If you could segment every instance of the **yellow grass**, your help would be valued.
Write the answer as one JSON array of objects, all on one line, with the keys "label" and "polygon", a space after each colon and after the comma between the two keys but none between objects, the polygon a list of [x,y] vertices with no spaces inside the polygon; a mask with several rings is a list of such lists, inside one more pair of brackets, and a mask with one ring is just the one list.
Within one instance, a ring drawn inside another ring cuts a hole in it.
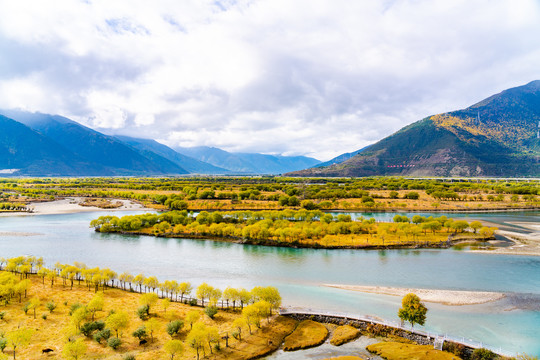
[{"label": "yellow grass", "polygon": [[[28,347],[17,348],[17,359],[62,359],[61,352],[67,340],[67,330],[70,325],[69,307],[75,303],[87,304],[94,295],[94,291],[89,291],[86,285],[78,286],[76,282],[72,291],[69,286],[63,286],[61,279],[57,278],[53,287],[45,280],[45,287],[37,276],[29,276],[32,282],[27,298],[23,298],[21,304],[14,298],[8,306],[0,306],[0,311],[7,313],[1,324],[1,331],[7,334],[19,327],[35,329]],[[131,335],[134,330],[145,323],[136,316],[135,310],[139,307],[139,299],[141,295],[117,289],[106,289],[104,309],[96,314],[96,320],[104,320],[111,310],[123,310],[129,314],[129,327],[121,334],[122,345],[116,351],[81,335],[75,335],[84,339],[88,349],[84,359],[119,359],[126,354],[134,354],[138,360],[153,360],[166,358],[162,345],[172,338],[166,333],[166,325],[169,321],[184,318],[187,312],[194,310],[201,311],[201,321],[207,325],[217,327],[221,335],[230,334],[235,330],[232,326],[232,322],[241,315],[237,312],[219,311],[213,320],[204,315],[201,308],[172,302],[165,313],[159,302],[151,308],[152,317],[156,318],[160,325],[159,330],[154,333],[154,343],[148,338],[148,344],[139,347],[139,340]],[[229,345],[238,350],[230,350],[230,354],[240,353],[243,354],[232,358],[243,359],[246,354],[259,354],[262,350],[256,339],[266,337],[274,339],[281,344],[278,338],[282,338],[293,330],[296,322],[290,319],[286,320],[278,318],[278,321],[271,323],[270,330],[265,327],[244,339],[245,344],[229,337]],[[37,310],[35,320],[31,309],[26,316],[22,309],[23,304],[36,295],[41,300],[41,304]],[[174,359],[196,359],[196,352],[186,344],[183,355]],[[51,315],[45,307],[45,303],[52,300],[58,305]],[[187,324],[176,338],[184,342],[189,330]],[[41,349],[50,348],[55,351],[45,356],[41,354]],[[13,352],[10,345],[4,351],[11,359]],[[223,339],[219,344],[225,349],[225,343]],[[47,320],[42,319],[42,314],[47,314]],[[242,333],[247,334],[247,327]],[[208,346],[205,353],[209,353]]]},{"label": "yellow grass", "polygon": [[453,354],[443,351],[435,350],[431,345],[423,345],[407,344],[399,342],[380,342],[382,343],[373,344],[366,347],[367,350],[378,355],[387,360],[460,360],[460,358]]},{"label": "yellow grass", "polygon": [[266,327],[248,337],[242,342],[232,346],[229,348],[223,348],[220,354],[216,355],[213,359],[243,360],[259,358],[268,354],[276,350],[282,344],[284,339],[287,335],[291,334],[297,325],[297,321],[287,317],[279,316]]},{"label": "yellow grass", "polygon": [[340,326],[335,329],[329,342],[333,345],[338,346],[348,342],[356,338],[360,335],[360,331],[357,329],[349,325],[343,325],[345,326]]},{"label": "yellow grass", "polygon": [[296,328],[293,333],[286,337],[283,347],[283,350],[288,351],[300,350],[320,345],[324,342],[328,335],[328,331],[326,327],[320,323],[310,320],[303,320]]}]

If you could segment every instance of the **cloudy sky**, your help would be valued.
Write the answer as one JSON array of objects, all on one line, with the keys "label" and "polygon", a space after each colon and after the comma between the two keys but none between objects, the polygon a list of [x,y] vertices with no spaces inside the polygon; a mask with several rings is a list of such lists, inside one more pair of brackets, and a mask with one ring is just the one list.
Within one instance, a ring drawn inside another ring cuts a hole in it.
[{"label": "cloudy sky", "polygon": [[427,115],[466,107],[496,92],[540,78],[540,0],[530,0],[163,0],[87,1],[65,0],[0,0],[0,108],[14,108],[63,115],[106,133],[153,138],[172,146],[215,146],[228,150],[312,156],[322,160],[363,147]]}]

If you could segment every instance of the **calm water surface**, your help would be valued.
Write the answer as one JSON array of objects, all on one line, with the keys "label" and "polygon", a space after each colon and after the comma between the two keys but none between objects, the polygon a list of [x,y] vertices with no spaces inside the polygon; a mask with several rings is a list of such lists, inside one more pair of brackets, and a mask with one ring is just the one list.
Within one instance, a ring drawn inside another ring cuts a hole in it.
[{"label": "calm water surface", "polygon": [[[321,286],[321,284],[343,284],[433,288],[465,290],[503,291],[509,293],[508,297],[498,302],[481,305],[453,307],[428,303],[427,330],[473,339],[507,351],[540,355],[540,257],[479,254],[449,250],[394,250],[378,251],[295,249],[266,247],[199,240],[158,238],[95,233],[87,224],[104,212],[58,215],[0,217],[0,233],[13,232],[36,233],[31,236],[0,236],[0,256],[36,255],[43,256],[47,264],[81,261],[90,266],[110,267],[119,273],[125,271],[157,276],[160,280],[171,279],[190,281],[196,285],[204,281],[221,288],[228,286],[249,288],[256,285],[273,285],[279,288],[284,300],[284,305],[376,316],[389,320],[397,320],[397,311],[400,306],[400,298],[382,295],[358,293]],[[492,222],[517,221],[539,221],[540,217],[537,213],[467,214],[472,218],[489,217]],[[392,217],[396,214],[372,214]]]}]

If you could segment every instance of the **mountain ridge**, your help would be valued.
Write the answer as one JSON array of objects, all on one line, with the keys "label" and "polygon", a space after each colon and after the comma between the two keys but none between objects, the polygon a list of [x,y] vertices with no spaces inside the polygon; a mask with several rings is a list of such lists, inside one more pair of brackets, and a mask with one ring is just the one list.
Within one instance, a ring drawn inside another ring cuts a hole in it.
[{"label": "mountain ridge", "polygon": [[318,159],[302,156],[288,156],[238,152],[228,152],[219,148],[202,146],[188,148],[186,147],[175,147],[174,149],[180,153],[228,170],[234,173],[247,174],[279,174],[300,169],[320,163]]},{"label": "mountain ridge", "polygon": [[321,168],[312,168],[286,174],[290,176],[362,176],[385,175],[420,176],[540,176],[540,141],[537,137],[540,124],[540,81],[536,80],[525,85],[505,90],[461,110],[433,115],[406,126],[365,149],[357,151],[356,155],[342,162]]}]

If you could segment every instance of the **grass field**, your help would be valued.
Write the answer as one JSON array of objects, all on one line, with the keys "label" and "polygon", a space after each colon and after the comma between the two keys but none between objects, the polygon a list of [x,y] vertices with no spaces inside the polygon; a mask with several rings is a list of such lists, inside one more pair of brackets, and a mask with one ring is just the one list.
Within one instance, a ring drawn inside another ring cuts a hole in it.
[{"label": "grass field", "polygon": [[[72,318],[69,314],[71,306],[76,303],[87,304],[95,295],[93,290],[89,291],[85,285],[79,286],[76,281],[72,291],[69,285],[63,286],[60,278],[56,279],[53,287],[48,280],[43,285],[40,277],[30,275],[31,284],[26,297],[20,302],[14,297],[8,305],[0,307],[0,312],[4,313],[0,331],[3,336],[7,336],[18,328],[32,329],[32,335],[28,346],[19,346],[16,350],[16,359],[64,359],[62,351],[69,338],[82,338],[88,349],[83,359],[121,359],[123,355],[132,354],[139,360],[151,360],[168,358],[163,348],[164,344],[172,338],[166,333],[166,325],[173,320],[184,319],[187,313],[194,310],[200,312],[200,322],[218,329],[220,336],[229,335],[236,329],[231,323],[241,316],[240,312],[224,311],[220,310],[213,320],[203,314],[202,308],[171,302],[165,311],[160,301],[150,308],[151,318],[157,320],[157,328],[153,335],[153,342],[148,336],[148,343],[141,346],[138,339],[131,335],[139,326],[148,323],[138,318],[135,310],[140,306],[139,302],[141,295],[114,288],[107,288],[104,293],[104,309],[96,313],[95,320],[104,320],[111,311],[125,311],[128,315],[129,324],[121,333],[120,338],[123,342],[117,351],[75,332],[71,324]],[[275,350],[281,343],[284,337],[292,332],[296,326],[296,321],[288,318],[274,317],[268,325],[264,319],[261,329],[254,329],[253,335],[249,335],[246,328],[243,332],[242,341],[235,340],[231,335],[228,340],[230,348],[225,348],[225,340],[219,340],[221,349],[207,359],[248,359]],[[26,315],[22,306],[32,298],[38,298],[40,303],[36,310],[36,319],[32,308]],[[196,352],[184,343],[184,353],[180,356],[175,356],[175,359],[196,359]],[[186,324],[174,338],[184,342],[191,327]],[[45,304],[53,300],[57,307],[51,313],[47,310]],[[13,348],[9,343],[4,352],[5,356],[13,357]],[[42,349],[53,349],[51,353],[42,355]],[[210,356],[210,348],[205,344],[204,352]]]},{"label": "grass field", "polygon": [[383,342],[367,346],[367,350],[380,356],[388,360],[460,360],[460,358],[453,354],[443,351],[435,350],[431,345],[423,345],[409,344],[398,342]]},{"label": "grass field", "polygon": [[283,346],[283,350],[288,351],[300,350],[320,345],[325,341],[328,335],[328,330],[323,324],[310,320],[304,320],[297,326],[293,333],[286,337]]}]

